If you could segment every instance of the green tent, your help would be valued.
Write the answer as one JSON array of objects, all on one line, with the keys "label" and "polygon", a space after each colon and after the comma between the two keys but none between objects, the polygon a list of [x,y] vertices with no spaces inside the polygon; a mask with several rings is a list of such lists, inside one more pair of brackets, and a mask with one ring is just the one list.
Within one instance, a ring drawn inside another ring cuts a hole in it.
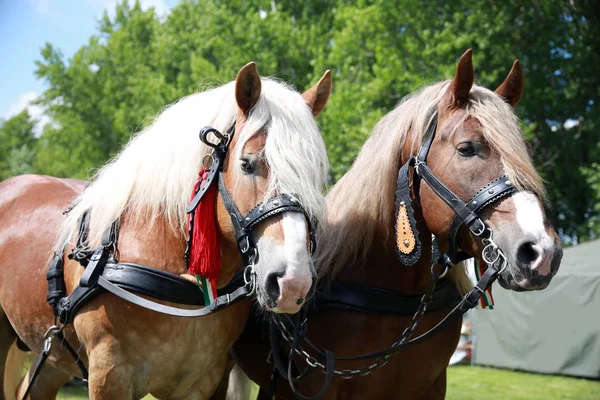
[{"label": "green tent", "polygon": [[475,337],[474,363],[482,365],[495,366],[541,373],[560,374],[600,379],[600,240],[565,249],[560,270],[546,290],[520,293],[505,290],[495,283],[493,294],[496,304],[493,310],[483,309],[476,310],[473,321]]}]

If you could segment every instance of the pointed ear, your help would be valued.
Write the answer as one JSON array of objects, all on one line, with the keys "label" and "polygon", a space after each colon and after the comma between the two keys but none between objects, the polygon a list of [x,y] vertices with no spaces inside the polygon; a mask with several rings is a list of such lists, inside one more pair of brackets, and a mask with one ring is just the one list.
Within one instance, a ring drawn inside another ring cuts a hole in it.
[{"label": "pointed ear", "polygon": [[252,108],[257,103],[261,93],[261,80],[254,62],[250,62],[243,67],[237,74],[235,88],[235,95],[238,106],[243,112],[247,116]]},{"label": "pointed ear", "polygon": [[455,75],[442,101],[447,106],[451,108],[456,107],[460,107],[468,101],[470,91],[474,81],[474,76],[472,60],[472,50],[468,49],[461,57],[458,63]]},{"label": "pointed ear", "polygon": [[332,87],[331,73],[330,70],[327,70],[319,81],[312,87],[302,94],[302,96],[305,101],[311,109],[314,116],[317,117],[321,112],[325,106],[329,98]]},{"label": "pointed ear", "polygon": [[513,107],[516,107],[522,95],[524,87],[524,75],[518,59],[515,61],[507,77],[504,81],[494,92],[501,97],[509,104]]}]

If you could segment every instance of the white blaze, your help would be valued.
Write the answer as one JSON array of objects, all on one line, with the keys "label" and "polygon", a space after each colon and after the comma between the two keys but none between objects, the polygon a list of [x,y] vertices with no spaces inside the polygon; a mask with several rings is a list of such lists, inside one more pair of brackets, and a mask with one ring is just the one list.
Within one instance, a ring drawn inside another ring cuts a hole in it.
[{"label": "white blaze", "polygon": [[284,234],[284,251],[288,266],[294,269],[304,269],[307,274],[311,274],[307,267],[308,262],[310,262],[310,257],[307,250],[307,221],[303,214],[296,212],[286,212],[282,214],[282,226]]},{"label": "white blaze", "polygon": [[531,234],[537,243],[538,244],[552,245],[552,240],[545,230],[543,213],[538,199],[533,193],[522,191],[513,195],[512,197],[516,210],[516,219],[524,234]]}]

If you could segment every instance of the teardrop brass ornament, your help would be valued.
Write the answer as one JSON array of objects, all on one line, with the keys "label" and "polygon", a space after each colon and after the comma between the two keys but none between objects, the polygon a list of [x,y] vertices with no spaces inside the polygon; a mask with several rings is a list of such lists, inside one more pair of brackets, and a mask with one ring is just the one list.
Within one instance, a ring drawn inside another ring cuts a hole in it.
[{"label": "teardrop brass ornament", "polygon": [[397,242],[397,247],[400,252],[404,254],[410,254],[414,250],[416,242],[415,237],[410,225],[408,216],[406,206],[405,204],[401,204],[399,208],[397,224],[396,223],[397,236],[396,234]]}]

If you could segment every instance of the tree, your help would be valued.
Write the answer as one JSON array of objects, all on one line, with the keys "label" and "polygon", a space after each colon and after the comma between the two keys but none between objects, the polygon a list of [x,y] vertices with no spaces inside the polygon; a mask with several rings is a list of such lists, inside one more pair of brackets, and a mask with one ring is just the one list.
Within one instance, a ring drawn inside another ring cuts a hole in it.
[{"label": "tree", "polygon": [[574,242],[600,236],[600,149],[595,131],[599,123],[600,77],[595,70],[600,61],[600,20],[596,3],[585,0],[549,2],[507,0],[503,2],[484,1],[468,4],[455,0],[433,0],[423,3],[406,0],[303,0],[252,0],[206,1],[182,0],[163,21],[151,10],[143,11],[138,3],[119,2],[113,19],[106,14],[99,22],[99,32],[68,61],[50,44],[43,49],[37,72],[50,86],[40,99],[56,123],[46,128],[38,143],[35,166],[40,171],[60,176],[88,177],[91,171],[108,160],[133,133],[147,125],[164,106],[195,91],[230,81],[241,66],[254,59],[262,75],[275,75],[302,90],[310,86],[327,69],[333,70],[334,88],[329,105],[319,119],[328,149],[333,183],[348,169],[375,123],[403,97],[426,84],[452,76],[458,57],[468,48],[473,48],[478,82],[493,89],[504,79],[513,60],[519,57],[526,73],[526,92],[517,112],[522,119],[524,135],[531,145],[535,163],[546,181],[550,196],[548,215],[566,241]]},{"label": "tree", "polygon": [[37,140],[34,133],[34,129],[36,122],[26,109],[20,113],[4,121],[0,120],[0,180],[19,174],[34,172],[33,165],[35,156],[34,149]]}]

